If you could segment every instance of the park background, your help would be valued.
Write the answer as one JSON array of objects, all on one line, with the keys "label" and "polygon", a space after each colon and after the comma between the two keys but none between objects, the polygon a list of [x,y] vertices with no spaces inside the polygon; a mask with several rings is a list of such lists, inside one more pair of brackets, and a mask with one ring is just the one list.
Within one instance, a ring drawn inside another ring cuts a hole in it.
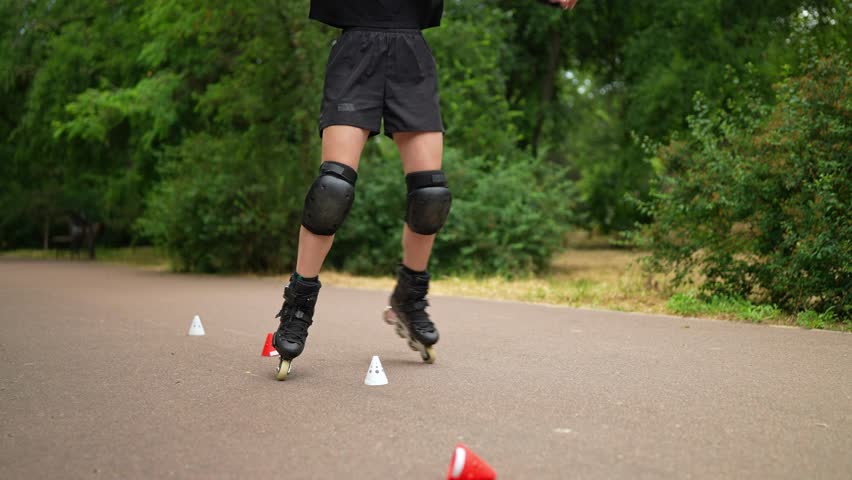
[{"label": "park background", "polygon": [[[432,291],[613,309],[655,311],[796,324],[814,328],[851,328],[852,247],[849,72],[852,2],[843,0],[741,2],[731,0],[581,1],[572,13],[525,0],[446,1],[442,27],[425,32],[439,67],[442,109],[446,128],[444,165],[454,194],[453,211],[435,246],[431,268],[438,276]],[[167,265],[181,272],[287,274],[293,267],[303,197],[319,166],[318,114],[325,63],[337,31],[307,19],[308,0],[146,1],[23,0],[0,2],[0,248],[5,255],[54,257],[52,238],[67,234],[69,211],[105,226],[98,242],[100,259]],[[400,253],[400,234],[405,202],[402,172],[393,142],[379,137],[369,142],[362,159],[356,203],[333,248],[322,280],[343,285],[389,288]]]}]

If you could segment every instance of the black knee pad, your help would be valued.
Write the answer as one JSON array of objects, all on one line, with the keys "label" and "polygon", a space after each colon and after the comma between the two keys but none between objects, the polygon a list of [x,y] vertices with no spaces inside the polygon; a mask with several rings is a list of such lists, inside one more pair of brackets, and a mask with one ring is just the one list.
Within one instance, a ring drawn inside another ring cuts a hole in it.
[{"label": "black knee pad", "polygon": [[320,167],[320,174],[311,186],[306,196],[302,218],[302,225],[316,235],[333,235],[343,223],[354,201],[355,193],[355,183],[357,179],[357,174],[354,169],[341,163],[330,161],[324,161]]},{"label": "black knee pad", "polygon": [[411,173],[406,176],[406,181],[408,193],[408,203],[406,221],[411,230],[419,234],[428,235],[435,234],[441,229],[448,217],[452,199],[451,193],[447,186],[446,175],[440,170],[431,170]]}]

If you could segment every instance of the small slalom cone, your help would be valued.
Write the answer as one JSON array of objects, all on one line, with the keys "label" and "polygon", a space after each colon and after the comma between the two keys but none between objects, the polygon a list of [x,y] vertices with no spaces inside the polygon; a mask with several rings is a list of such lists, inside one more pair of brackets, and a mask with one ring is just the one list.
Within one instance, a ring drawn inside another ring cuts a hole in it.
[{"label": "small slalom cone", "polygon": [[188,332],[188,336],[205,336],[205,331],[203,327],[199,316],[195,315]]},{"label": "small slalom cone", "polygon": [[272,342],[273,333],[268,333],[261,355],[261,356],[265,357],[269,357],[278,356],[279,354],[275,348],[273,347]]},{"label": "small slalom cone", "polygon": [[373,356],[367,373],[364,382],[365,385],[372,386],[388,385],[388,380],[378,356]]},{"label": "small slalom cone", "polygon": [[489,465],[470,450],[466,445],[459,443],[455,448],[450,464],[447,476],[447,480],[496,480],[496,473]]}]

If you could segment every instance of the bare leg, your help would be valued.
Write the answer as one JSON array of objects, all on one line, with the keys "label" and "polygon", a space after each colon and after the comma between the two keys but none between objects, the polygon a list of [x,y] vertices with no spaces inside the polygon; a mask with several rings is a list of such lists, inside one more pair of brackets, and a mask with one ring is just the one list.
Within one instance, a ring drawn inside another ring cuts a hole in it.
[{"label": "bare leg", "polygon": [[[367,130],[349,126],[336,125],[324,128],[322,142],[322,159],[342,163],[357,171],[361,153],[369,135]],[[325,236],[313,234],[302,225],[300,231],[296,272],[303,277],[309,278],[317,276],[328,253],[333,243],[334,235]]]},{"label": "bare leg", "polygon": [[[443,132],[399,132],[394,134],[394,138],[400,153],[405,174],[427,170],[441,170],[443,147]],[[423,235],[413,232],[406,223],[403,232],[403,265],[414,271],[426,271],[436,235]]]}]

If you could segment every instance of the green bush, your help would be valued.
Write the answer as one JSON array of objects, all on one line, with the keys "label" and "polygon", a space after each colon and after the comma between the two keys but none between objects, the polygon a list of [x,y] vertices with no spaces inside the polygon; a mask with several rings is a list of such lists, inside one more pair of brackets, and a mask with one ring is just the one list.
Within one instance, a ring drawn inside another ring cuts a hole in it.
[{"label": "green bush", "polygon": [[[436,240],[430,267],[436,273],[485,273],[524,274],[546,268],[553,254],[561,245],[562,236],[569,227],[575,194],[561,169],[549,167],[543,162],[520,152],[513,158],[484,159],[478,157],[466,158],[455,149],[446,149],[444,163],[454,197],[450,218]],[[350,271],[369,274],[388,273],[401,259],[401,232],[404,222],[406,196],[403,172],[393,143],[383,140],[371,146],[360,168],[356,202],[343,228],[339,231],[329,259],[331,265]]]},{"label": "green bush", "polygon": [[303,183],[299,178],[288,182],[277,155],[261,152],[254,155],[241,150],[242,141],[235,138],[214,139],[206,135],[199,135],[188,140],[165,161],[161,169],[163,180],[149,195],[146,212],[137,223],[140,232],[168,251],[179,271],[222,272],[251,271],[284,271],[294,263],[299,220],[295,213],[300,211],[303,192],[291,190],[292,185]]},{"label": "green bush", "polygon": [[562,245],[562,239],[572,223],[576,194],[572,182],[565,178],[566,170],[519,152],[512,156],[489,159],[478,157],[450,161],[447,170],[456,192],[452,213],[446,229],[436,242],[435,253],[438,265],[450,265],[449,270],[479,274],[498,272],[503,274],[520,275],[545,270],[549,266],[552,256]]},{"label": "green bush", "polygon": [[674,271],[677,281],[698,280],[705,295],[727,295],[770,303],[791,311],[812,310],[822,313],[831,309],[841,318],[852,316],[852,214],[850,140],[852,136],[852,98],[848,82],[849,62],[844,55],[810,61],[799,76],[788,78],[778,86],[775,106],[768,106],[744,89],[744,100],[733,103],[727,111],[711,112],[699,105],[698,113],[690,119],[691,133],[687,141],[674,141],[659,153],[669,172],[658,180],[652,200],[643,206],[655,221],[638,238],[654,252],[649,264],[655,271]]},{"label": "green bush", "polygon": [[[239,149],[243,142],[234,138],[216,139],[199,134],[171,153],[161,170],[163,181],[149,194],[145,215],[136,223],[141,233],[170,254],[178,270],[207,272],[258,271],[285,271],[293,267],[303,196],[310,180],[278,170],[288,165],[263,159],[273,155],[259,155],[245,162],[246,153]],[[437,273],[481,273],[525,274],[546,268],[554,252],[561,246],[561,239],[570,224],[574,193],[560,171],[526,155],[489,161],[481,158],[465,159],[457,150],[447,149],[444,164],[454,196],[452,212],[435,245],[431,267]],[[355,204],[345,224],[338,233],[327,264],[351,272],[365,274],[388,274],[401,259],[401,237],[406,201],[404,176],[395,146],[385,138],[369,144],[360,168]]]}]

